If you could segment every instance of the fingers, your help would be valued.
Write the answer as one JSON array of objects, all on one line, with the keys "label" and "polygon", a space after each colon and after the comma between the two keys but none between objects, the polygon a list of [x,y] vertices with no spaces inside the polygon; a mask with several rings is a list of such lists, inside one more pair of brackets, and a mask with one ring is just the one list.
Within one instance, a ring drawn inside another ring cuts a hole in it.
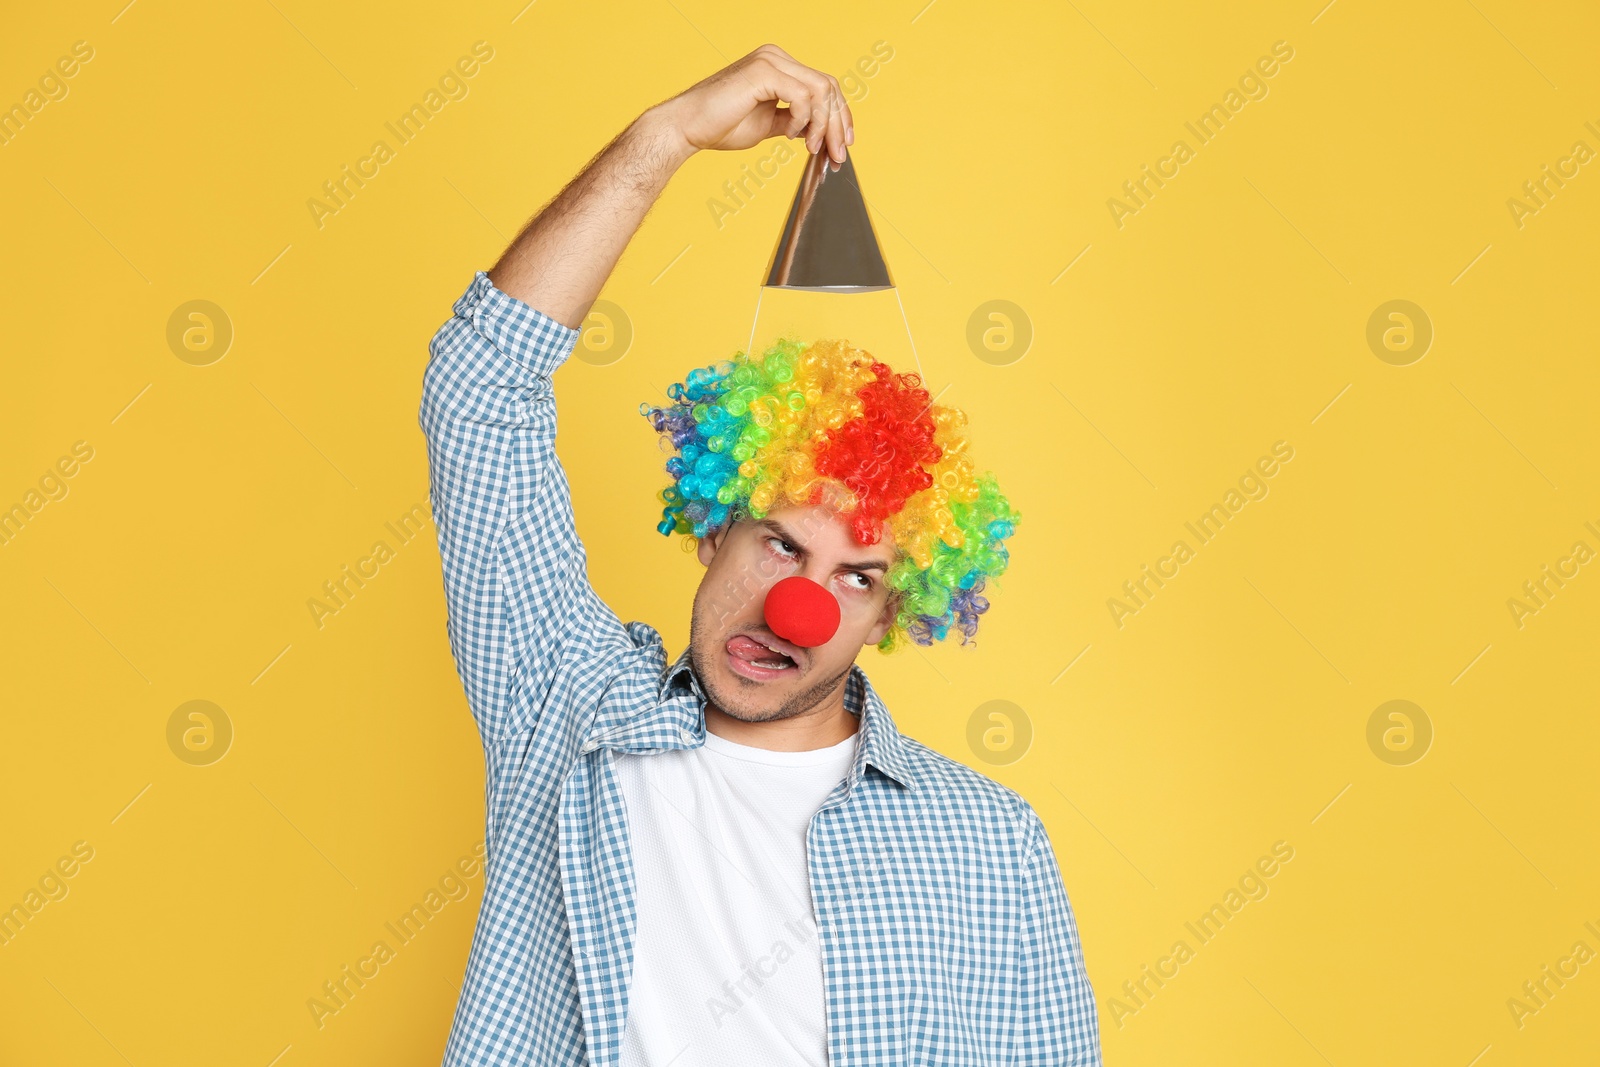
[{"label": "fingers", "polygon": [[804,135],[809,152],[814,154],[826,150],[833,160],[843,163],[846,145],[853,141],[853,120],[836,78],[799,63],[776,45],[764,45],[751,55],[760,57],[756,62],[773,70],[774,80],[787,79],[789,84],[803,87],[804,100],[790,97],[786,91],[780,95],[790,104],[791,121],[784,135],[792,137]]},{"label": "fingers", "polygon": [[827,75],[832,91],[830,99],[827,141],[831,158],[836,161],[836,166],[842,164],[845,158],[846,139],[851,120],[842,90],[836,78]]},{"label": "fingers", "polygon": [[775,132],[790,138],[799,136],[812,125],[819,89],[813,81],[800,77],[780,66],[770,58],[762,58],[753,63],[747,72],[758,79],[761,91],[770,100],[781,99],[789,105],[787,111],[779,111],[777,118],[785,120],[775,124]]}]

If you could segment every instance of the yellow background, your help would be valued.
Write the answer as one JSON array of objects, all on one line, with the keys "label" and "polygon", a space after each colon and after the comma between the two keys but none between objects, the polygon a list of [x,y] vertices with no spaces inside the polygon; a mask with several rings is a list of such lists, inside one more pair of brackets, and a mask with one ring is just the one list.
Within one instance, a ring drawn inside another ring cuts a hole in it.
[{"label": "yellow background", "polygon": [[[95,55],[0,153],[7,368],[0,404],[0,507],[19,502],[78,440],[95,454],[0,552],[5,658],[0,907],[17,902],[80,840],[95,854],[0,952],[0,1063],[434,1064],[442,1051],[481,891],[481,875],[319,1030],[306,1005],[482,838],[482,755],[450,658],[434,533],[400,548],[383,526],[427,501],[425,452],[415,418],[428,337],[523,221],[636,113],[768,40],[839,76],[883,40],[894,56],[857,84],[855,161],[902,299],[767,296],[759,331],[841,332],[927,379],[973,418],[980,462],[996,471],[1024,518],[976,651],[949,647],[861,657],[905,731],[1021,790],[1048,822],[1080,927],[1110,1064],[1536,1064],[1590,1063],[1600,1045],[1600,963],[1590,962],[1519,1029],[1505,1003],[1600,925],[1594,772],[1600,574],[1592,561],[1519,628],[1506,603],[1581,540],[1599,550],[1593,310],[1600,175],[1592,162],[1519,228],[1506,202],[1600,126],[1596,11],[1579,3],[1068,5],[576,3],[340,7],[285,0],[223,5],[114,1],[9,12],[0,45],[0,105],[19,100],[80,39]],[[678,376],[746,345],[762,273],[800,170],[796,161],[719,226],[707,202],[772,144],[739,156],[702,154],[679,172],[606,287],[635,334],[622,359],[572,362],[557,375],[563,453],[596,586],[622,618],[651,621],[681,650],[699,565],[654,530],[662,457],[636,407]],[[320,229],[306,204],[481,39],[495,58]],[[1295,456],[1138,614],[1116,626],[1107,604],[1281,439]],[[1295,50],[1253,101],[1119,229],[1106,202],[1170,148],[1278,40]],[[1368,316],[1394,298],[1421,306],[1436,331],[1430,351],[1406,367],[1380,361],[1365,341]],[[168,316],[196,298],[224,308],[236,335],[221,361],[194,367],[167,346]],[[1395,767],[1367,746],[1368,717],[1393,698],[1418,704],[1435,734],[1422,760]],[[168,718],[196,698],[222,707],[235,734],[221,761],[194,767],[167,746]],[[981,362],[965,341],[973,309],[1000,298],[1025,310],[1035,338],[1020,361]],[[1295,853],[1209,945],[1185,930],[1280,840]],[[1034,740],[1010,765],[967,744],[974,709],[996,699],[1022,708]],[[306,601],[383,539],[396,556],[319,630]],[[1110,1001],[1182,938],[1195,955],[1132,1015]]]}]

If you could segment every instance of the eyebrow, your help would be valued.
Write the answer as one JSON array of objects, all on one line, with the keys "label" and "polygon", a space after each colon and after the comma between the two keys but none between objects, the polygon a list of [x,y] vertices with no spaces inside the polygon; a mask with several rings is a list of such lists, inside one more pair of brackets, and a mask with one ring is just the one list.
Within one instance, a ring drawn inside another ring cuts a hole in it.
[{"label": "eyebrow", "polygon": [[[757,525],[770,531],[802,551],[807,551],[796,535],[771,518],[757,521]],[[886,573],[889,565],[881,560],[872,559],[841,563],[842,568],[850,570],[875,570]]]}]

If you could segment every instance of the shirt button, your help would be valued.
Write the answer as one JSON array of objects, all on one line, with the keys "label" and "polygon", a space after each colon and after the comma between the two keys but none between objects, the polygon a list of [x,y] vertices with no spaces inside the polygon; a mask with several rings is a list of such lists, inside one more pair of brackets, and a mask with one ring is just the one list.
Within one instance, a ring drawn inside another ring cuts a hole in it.
[{"label": "shirt button", "polygon": [[696,735],[691,731],[687,729],[680,729],[679,734],[680,738],[684,743],[692,745],[696,743]]},{"label": "shirt button", "polygon": [[585,754],[595,751],[600,747],[597,741],[591,740],[584,743],[579,752]]}]

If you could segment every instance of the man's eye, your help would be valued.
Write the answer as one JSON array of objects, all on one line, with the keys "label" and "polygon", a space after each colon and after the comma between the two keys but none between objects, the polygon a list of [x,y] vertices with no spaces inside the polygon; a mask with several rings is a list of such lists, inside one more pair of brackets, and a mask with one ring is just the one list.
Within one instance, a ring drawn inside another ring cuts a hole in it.
[{"label": "man's eye", "polygon": [[773,537],[769,537],[768,540],[769,545],[779,546],[778,549],[782,555],[793,555],[793,546],[780,538]]},{"label": "man's eye", "polygon": [[860,580],[860,584],[855,587],[859,590],[867,590],[871,588],[873,583],[871,578],[864,574],[859,572],[853,572],[846,576]]}]

